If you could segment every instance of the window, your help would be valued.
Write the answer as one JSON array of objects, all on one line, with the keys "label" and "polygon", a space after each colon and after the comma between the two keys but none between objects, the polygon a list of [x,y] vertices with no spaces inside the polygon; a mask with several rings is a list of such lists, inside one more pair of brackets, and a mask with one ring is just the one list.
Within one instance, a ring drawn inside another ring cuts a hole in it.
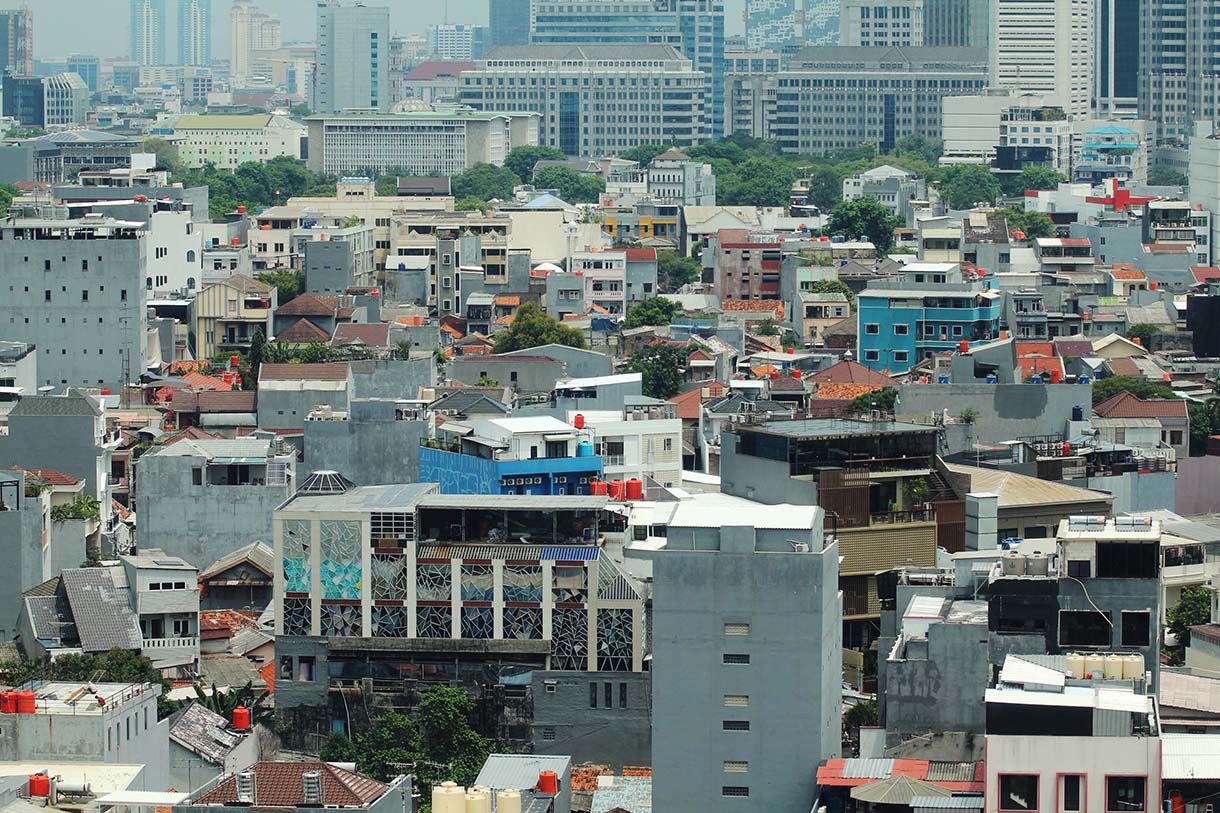
[{"label": "window", "polygon": [[544,682],[544,689],[546,693],[552,693],[552,694],[557,692],[557,685],[555,681],[548,680]]},{"label": "window", "polygon": [[673,451],[673,438],[664,438],[663,441],[663,451]]},{"label": "window", "polygon": [[750,625],[747,623],[724,623],[724,635],[748,635],[750,631]]},{"label": "window", "polygon": [[864,353],[864,357],[866,361],[879,361],[879,351],[875,350],[866,350]]},{"label": "window", "polygon": [[722,723],[722,730],[727,731],[750,731],[750,725],[749,721],[737,720],[724,720]]},{"label": "window", "polygon": [[279,664],[279,679],[289,681],[293,680],[293,660],[291,656],[281,656]]},{"label": "window", "polygon": [[722,797],[749,797],[749,788],[744,786],[722,786]]},{"label": "window", "polygon": [[1067,564],[1067,572],[1069,577],[1080,579],[1091,578],[1091,562],[1087,560],[1069,560]]},{"label": "window", "polygon": [[298,659],[299,667],[300,681],[311,682],[315,681],[316,671],[316,658],[313,656],[303,656]]},{"label": "window", "polygon": [[1179,430],[1171,430],[1169,434],[1171,445],[1178,446],[1183,443],[1183,433]]},{"label": "window", "polygon": [[899,335],[903,336],[908,335],[909,331],[909,326],[905,324],[895,324],[893,327],[893,331],[894,335]]},{"label": "window", "polygon": [[607,681],[604,685],[604,704],[606,708],[613,708],[613,701],[614,697],[613,688],[613,684]]},{"label": "window", "polygon": [[894,351],[894,362],[907,362],[909,359],[909,351]]},{"label": "window", "polygon": [[1147,611],[1122,611],[1121,616],[1121,645],[1128,646],[1144,647],[1149,645],[1151,626],[1151,614]]},{"label": "window", "polygon": [[596,709],[598,702],[598,688],[597,683],[591,682],[589,685],[589,707]]},{"label": "window", "polygon": [[44,290],[44,302],[51,303],[51,290]]},{"label": "window", "polygon": [[191,634],[191,627],[189,618],[173,619],[173,633],[175,637],[189,637]]},{"label": "window", "polygon": [[81,290],[81,302],[84,303],[89,301],[88,290]]},{"label": "window", "polygon": [[1035,775],[999,775],[999,802],[998,809],[1002,811],[1030,811],[1038,809],[1038,787],[1039,777]]},{"label": "window", "polygon": [[724,705],[727,707],[747,707],[749,704],[749,697],[746,695],[724,695]]},{"label": "window", "polygon": [[724,760],[724,772],[743,773],[747,772],[749,764],[748,761],[736,760]]},{"label": "window", "polygon": [[1091,610],[1081,611],[1066,611],[1060,611],[1059,624],[1059,644],[1066,646],[1109,646],[1111,637],[1111,622],[1108,615]]},{"label": "window", "polygon": [[747,654],[739,654],[727,653],[723,655],[723,663],[727,665],[748,665],[750,662],[750,656]]},{"label": "window", "polygon": [[1106,805],[1105,810],[1109,813],[1137,813],[1145,810],[1146,788],[1146,777],[1140,776],[1108,776],[1106,780]]},{"label": "window", "polygon": [[879,323],[865,323],[865,333],[868,335],[879,335]]},{"label": "window", "polygon": [[1079,813],[1082,809],[1082,797],[1081,793],[1082,779],[1081,775],[1065,775],[1060,777],[1060,788],[1059,811],[1063,813]]},{"label": "window", "polygon": [[197,467],[192,469],[192,485],[197,486],[201,486],[203,483],[203,468]]},{"label": "window", "polygon": [[545,741],[554,741],[556,738],[555,728],[547,727],[542,730],[542,739]]},{"label": "window", "polygon": [[627,686],[628,684],[624,682],[619,682],[619,708],[626,708],[627,704],[627,697],[628,691]]}]

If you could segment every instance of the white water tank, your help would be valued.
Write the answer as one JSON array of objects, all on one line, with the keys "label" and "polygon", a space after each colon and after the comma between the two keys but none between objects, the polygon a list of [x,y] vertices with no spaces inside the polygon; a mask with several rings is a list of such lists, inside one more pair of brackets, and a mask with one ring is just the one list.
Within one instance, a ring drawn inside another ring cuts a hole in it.
[{"label": "white water tank", "polygon": [[1033,576],[1047,576],[1049,572],[1049,557],[1043,553],[1033,553],[1026,556],[1025,563],[1026,571],[1026,575]]},{"label": "white water tank", "polygon": [[506,789],[497,792],[496,797],[496,809],[495,813],[521,813],[521,794],[515,789]]},{"label": "white water tank", "polygon": [[1105,657],[1104,674],[1106,680],[1119,680],[1123,679],[1124,671],[1124,660],[1122,655],[1116,654],[1110,654]]},{"label": "white water tank", "polygon": [[1007,576],[1018,576],[1025,575],[1026,571],[1026,558],[1023,554],[1013,551],[1004,554],[1001,559],[1002,565],[1002,575]]},{"label": "white water tank", "polygon": [[433,787],[432,792],[432,813],[465,813],[466,809],[465,796],[465,789],[450,780]]},{"label": "white water tank", "polygon": [[487,788],[480,786],[476,786],[468,789],[465,795],[465,813],[491,813],[491,793]]},{"label": "white water tank", "polygon": [[1073,679],[1084,679],[1086,675],[1085,657],[1078,653],[1067,653],[1066,658],[1067,672]]},{"label": "white water tank", "polygon": [[1085,674],[1089,677],[1094,676],[1101,678],[1104,674],[1104,667],[1105,663],[1104,658],[1101,654],[1093,653],[1085,653]]},{"label": "white water tank", "polygon": [[1123,658],[1123,679],[1140,679],[1144,677],[1144,662],[1142,654],[1128,653]]}]

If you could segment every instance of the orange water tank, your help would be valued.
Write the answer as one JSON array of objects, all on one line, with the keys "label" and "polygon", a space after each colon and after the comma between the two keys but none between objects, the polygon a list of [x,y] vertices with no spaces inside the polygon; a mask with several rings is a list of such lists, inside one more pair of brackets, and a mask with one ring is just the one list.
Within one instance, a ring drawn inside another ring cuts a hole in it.
[{"label": "orange water tank", "polygon": [[50,780],[48,775],[44,773],[29,775],[29,792],[31,797],[46,797],[50,795]]},{"label": "orange water tank", "polygon": [[558,777],[555,771],[541,771],[539,775],[537,791],[545,794],[558,795]]},{"label": "orange water tank", "polygon": [[791,374],[792,378],[800,380],[802,376],[802,371],[798,369],[792,369]]},{"label": "orange water tank", "polygon": [[965,353],[969,351],[969,344],[968,340],[960,340],[958,349],[960,353]]},{"label": "orange water tank", "polygon": [[582,414],[576,414],[574,417],[573,424],[576,429],[580,430],[585,428],[585,416]]},{"label": "orange water tank", "polygon": [[29,690],[18,692],[16,698],[16,712],[20,714],[34,714],[36,711],[36,694]]},{"label": "orange water tank", "polygon": [[237,213],[242,214],[246,213],[247,209],[248,208],[244,205],[239,205],[237,208]]},{"label": "orange water tank", "polygon": [[16,691],[7,690],[0,693],[0,713],[11,714],[16,712]]},{"label": "orange water tank", "polygon": [[243,706],[238,706],[233,709],[232,720],[234,730],[244,731],[250,729],[250,713],[249,709]]},{"label": "orange water tank", "polygon": [[240,245],[240,237],[231,237],[231,246],[236,247]]},{"label": "orange water tank", "polygon": [[607,483],[604,481],[599,481],[595,480],[590,482],[590,494],[594,496],[606,496],[608,492]]},{"label": "orange water tank", "polygon": [[624,481],[618,480],[613,480],[608,482],[608,496],[613,500],[623,500],[625,495],[625,486]]},{"label": "orange water tank", "polygon": [[637,501],[643,499],[643,482],[638,479],[628,479],[625,484],[626,494],[626,499]]}]

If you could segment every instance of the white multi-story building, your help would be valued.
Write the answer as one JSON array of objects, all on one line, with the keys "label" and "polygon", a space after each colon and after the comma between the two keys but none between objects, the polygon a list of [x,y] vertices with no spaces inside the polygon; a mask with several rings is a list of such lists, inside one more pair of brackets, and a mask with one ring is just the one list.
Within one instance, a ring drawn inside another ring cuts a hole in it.
[{"label": "white multi-story building", "polygon": [[211,21],[211,12],[212,0],[178,0],[178,41],[179,45],[178,60],[181,65],[202,66],[210,66],[212,58],[211,41],[212,26]]},{"label": "white multi-story building", "polygon": [[560,149],[569,156],[597,156],[620,153],[632,147],[652,143],[687,146],[702,142],[706,124],[703,97],[707,75],[694,69],[691,62],[669,45],[533,45],[495,47],[475,63],[475,70],[462,73],[461,102],[483,111],[534,111],[542,115],[539,143]]},{"label": "white multi-story building", "polygon": [[1040,94],[1021,94],[1011,88],[988,88],[978,95],[944,97],[942,112],[943,153],[938,163],[943,166],[961,163],[977,163],[988,164],[995,158],[997,146],[1001,145],[1002,119],[1005,115],[1011,118],[1020,115],[1011,112],[1020,108],[1040,109],[1049,106],[1048,97]]},{"label": "white multi-story building", "polygon": [[164,668],[197,664],[199,659],[199,608],[198,569],[179,557],[170,555],[159,549],[146,548],[120,557],[125,577],[129,601],[140,625],[143,653],[159,667]]},{"label": "white multi-story building", "polygon": [[280,114],[223,115],[187,115],[179,117],[173,126],[180,159],[185,166],[196,169],[210,163],[218,169],[233,170],[242,163],[251,162],[265,163],[276,157],[300,158],[306,129],[288,116]]},{"label": "white multi-story building", "polygon": [[996,0],[992,3],[991,82],[996,86],[1013,88],[1021,92],[1047,94],[1072,117],[1085,118],[1090,114],[1093,84],[1095,43],[1093,27],[1094,5],[1091,0]]},{"label": "white multi-story building", "polygon": [[842,0],[839,20],[840,46],[897,47],[920,47],[924,45],[923,25],[924,13],[924,0],[898,0],[894,2],[878,0]]},{"label": "white multi-story building", "polygon": [[82,78],[77,73],[60,73],[43,79],[44,111],[44,122],[47,127],[63,126],[86,123],[89,107],[90,91]]},{"label": "white multi-story building", "polygon": [[[592,431],[596,451],[602,458],[605,479],[612,480],[651,478],[664,487],[680,486],[682,467],[682,420],[676,417],[676,406],[671,403],[645,397],[628,396],[623,411],[581,411],[585,428]],[[568,422],[576,421],[577,411],[568,411]]]},{"label": "white multi-story building", "polygon": [[615,315],[624,314],[626,309],[626,253],[622,251],[611,251],[607,252],[584,252],[574,253],[572,257],[572,268],[584,278],[584,294],[586,306],[596,305]]},{"label": "white multi-story building", "polygon": [[165,64],[166,0],[130,0],[129,54],[132,60],[141,65],[154,65]]},{"label": "white multi-story building", "polygon": [[1210,121],[1195,122],[1194,136],[1190,139],[1189,156],[1189,199],[1211,213],[1211,220],[1213,227],[1210,242],[1214,247],[1219,236],[1215,227],[1220,223],[1220,134]]},{"label": "white multi-story building", "polygon": [[451,106],[433,110],[388,114],[369,113],[317,116],[308,119],[310,169],[316,172],[337,175],[374,170],[380,172],[395,170],[423,176],[451,176],[479,163],[501,165],[512,148],[539,144],[539,116],[535,113],[487,113]]},{"label": "white multi-story building", "polygon": [[468,24],[445,23],[431,27],[430,31],[432,52],[438,59],[450,61],[469,61],[479,54],[483,44],[483,40],[486,29]]},{"label": "white multi-story building", "polygon": [[716,179],[710,164],[693,161],[684,153],[675,148],[655,157],[647,169],[647,193],[655,202],[676,203],[685,206],[714,206],[716,201]]},{"label": "white multi-story building", "polygon": [[281,25],[279,19],[264,12],[256,6],[252,0],[234,0],[230,16],[230,55],[231,63],[230,76],[234,86],[243,86],[252,75],[254,54],[259,51],[272,51],[280,48],[282,44]]}]

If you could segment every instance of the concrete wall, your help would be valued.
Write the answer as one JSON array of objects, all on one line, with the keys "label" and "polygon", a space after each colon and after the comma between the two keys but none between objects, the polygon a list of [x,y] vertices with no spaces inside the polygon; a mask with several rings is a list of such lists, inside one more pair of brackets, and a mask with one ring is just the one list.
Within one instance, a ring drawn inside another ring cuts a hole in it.
[{"label": "concrete wall", "polygon": [[206,567],[224,555],[256,541],[272,544],[272,511],[292,494],[292,486],[240,486],[192,485],[192,467],[204,464],[202,458],[153,454],[145,454],[135,465],[140,485],[137,497],[138,539],[141,546],[155,546],[200,568]]},{"label": "concrete wall", "polygon": [[353,285],[353,274],[355,259],[353,244],[345,240],[312,240],[304,243],[304,264],[306,292],[323,295],[340,295]]},{"label": "concrete wall", "polygon": [[[11,640],[17,631],[17,620],[22,607],[21,593],[44,581],[41,554],[43,535],[43,504],[40,498],[26,498],[22,490],[16,509],[8,502],[12,493],[7,483],[18,482],[21,476],[2,471],[0,479],[4,484],[4,497],[9,510],[0,511],[0,554],[7,566],[0,568],[0,634],[3,640]],[[79,559],[73,566],[79,566]]]},{"label": "concrete wall", "polygon": [[32,469],[54,469],[86,481],[85,493],[96,495],[106,488],[106,482],[99,483],[99,471],[106,473],[110,470],[110,450],[96,446],[97,417],[85,415],[44,416],[40,415],[9,415],[9,435],[0,435],[0,468],[7,469],[16,466]]},{"label": "concrete wall", "polygon": [[602,353],[554,344],[550,344],[524,350],[501,354],[502,357],[523,356],[546,356],[562,363],[564,375],[571,378],[585,378],[611,375],[613,371],[613,358]]},{"label": "concrete wall", "polygon": [[351,395],[351,387],[340,389],[311,389],[308,382],[304,382],[306,389],[288,390],[259,388],[257,404],[259,428],[268,429],[303,429],[306,417],[319,406],[329,406],[338,411],[347,411]]},{"label": "concrete wall", "polygon": [[[450,380],[473,386],[485,375],[505,386],[511,386],[519,392],[529,393],[550,392],[557,381],[564,376],[564,364],[557,360],[546,361],[483,355],[485,356],[460,356],[452,360],[445,369]],[[528,355],[538,356],[541,352]]]},{"label": "concrete wall", "polygon": [[1092,386],[1072,384],[1052,385],[1022,384],[1000,385],[976,384],[908,384],[899,387],[899,401],[895,409],[898,419],[913,418],[926,421],[932,413],[940,414],[946,408],[953,417],[967,407],[973,408],[979,416],[975,423],[959,432],[946,432],[947,453],[971,450],[974,443],[996,444],[1019,437],[1062,433],[1071,417],[1073,406],[1083,406],[1086,416],[1091,414]]},{"label": "concrete wall", "polygon": [[396,421],[394,401],[356,400],[351,403],[347,421],[306,421],[304,425],[304,462],[301,477],[322,470],[339,471],[358,485],[377,485],[419,482],[419,444],[428,429],[423,421]]},{"label": "concrete wall", "polygon": [[789,467],[786,462],[740,454],[737,450],[738,435],[726,432],[721,434],[720,463],[721,490],[726,493],[769,504],[796,504],[811,505],[817,503],[817,487],[811,480],[794,480],[789,473]]},{"label": "concrete wall", "polygon": [[[926,659],[913,658],[909,652],[906,660],[885,662],[885,726],[887,731],[911,736],[950,731],[982,733],[985,729],[983,697],[989,678],[987,631],[984,624],[935,623],[929,626]],[[889,653],[878,650],[879,666]]]},{"label": "concrete wall", "polygon": [[436,383],[435,360],[429,355],[422,358],[365,360],[351,362],[352,397],[358,399],[415,399],[419,397],[420,388],[432,386]]},{"label": "concrete wall", "polygon": [[[653,556],[653,808],[666,813],[710,813],[743,810],[742,799],[722,796],[722,786],[748,786],[750,810],[802,811],[811,808],[816,792],[813,765],[840,754],[841,624],[836,544],[814,553],[755,553],[753,528],[721,527],[719,550],[665,551]],[[725,761],[749,761],[747,773],[725,773]],[[748,635],[726,635],[725,623],[749,625]],[[749,721],[749,731],[723,730],[725,721]],[[724,655],[749,655],[750,664],[724,664]],[[725,705],[726,696],[748,696],[745,707]]]},{"label": "concrete wall", "polygon": [[[1119,476],[1090,477],[1087,483],[1088,488],[1109,493],[1114,497],[1113,513],[1154,511],[1155,510],[1175,510],[1177,483],[1183,479],[1183,473],[1166,472],[1142,474],[1129,472]],[[1180,462],[1190,458],[1179,458]]]},{"label": "concrete wall", "polygon": [[218,776],[227,773],[235,773],[242,770],[258,761],[259,753],[257,733],[251,733],[243,738],[226,756],[223,764],[216,764],[204,759],[198,754],[182,746],[172,739],[169,741],[168,760],[169,783],[171,787],[177,788],[184,792],[192,792]]},{"label": "concrete wall", "polygon": [[1177,477],[1174,483],[1174,510],[1184,516],[1192,516],[1220,512],[1220,494],[1215,487],[1215,483],[1220,482],[1220,456],[1205,456],[1201,457],[1179,458],[1177,462]]},{"label": "concrete wall", "polygon": [[[531,734],[535,752],[540,754],[571,755],[574,764],[591,761],[618,769],[625,765],[651,765],[651,683],[649,673],[605,672],[534,671],[531,685],[534,710]],[[606,683],[612,686],[613,706],[608,708],[604,702]],[[590,703],[591,685],[598,694],[596,709]],[[625,687],[627,705],[619,704]],[[554,739],[548,739],[546,734],[553,734]]]}]

